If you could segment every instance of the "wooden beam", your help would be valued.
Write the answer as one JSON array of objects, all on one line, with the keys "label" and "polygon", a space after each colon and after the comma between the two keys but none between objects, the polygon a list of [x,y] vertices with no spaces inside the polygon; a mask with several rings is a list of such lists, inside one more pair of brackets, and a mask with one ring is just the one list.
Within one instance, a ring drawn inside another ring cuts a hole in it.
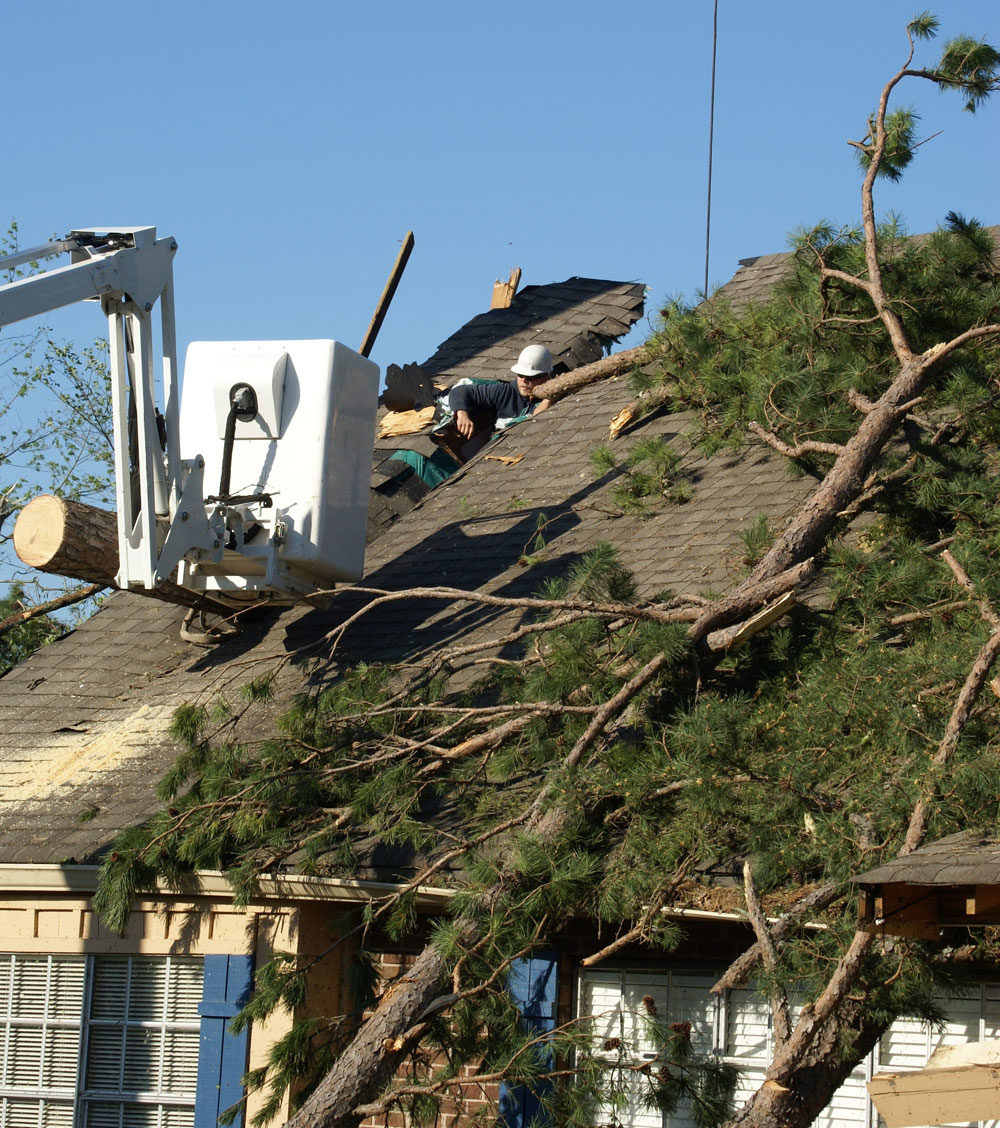
[{"label": "wooden beam", "polygon": [[365,357],[369,356],[414,245],[413,231],[408,231],[382,294],[359,351]]},{"label": "wooden beam", "polygon": [[965,901],[965,910],[967,915],[978,917],[988,913],[995,913],[1000,907],[1000,886],[992,885],[976,885],[968,891]]}]

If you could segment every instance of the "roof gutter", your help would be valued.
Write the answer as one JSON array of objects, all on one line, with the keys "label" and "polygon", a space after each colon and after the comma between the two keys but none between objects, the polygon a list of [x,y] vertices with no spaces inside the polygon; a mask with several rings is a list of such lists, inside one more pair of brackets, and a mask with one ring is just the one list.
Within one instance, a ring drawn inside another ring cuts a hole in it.
[{"label": "roof gutter", "polygon": [[[284,874],[260,876],[257,902],[277,900],[330,901],[365,903],[408,891],[416,893],[418,907],[431,908],[444,905],[453,897],[453,891],[445,888],[397,883]],[[91,894],[96,891],[101,866],[92,865],[23,864],[0,864],[0,892]],[[157,880],[156,892],[161,894],[210,896],[232,898],[232,888],[222,871],[200,871],[185,878],[176,886]]]},{"label": "roof gutter", "polygon": [[[418,907],[429,909],[441,908],[450,902],[456,891],[442,887],[328,877],[281,874],[261,876],[255,903],[274,901],[319,901],[365,903],[409,891],[416,894]],[[0,863],[0,892],[93,894],[96,890],[101,866],[92,865],[26,864]],[[199,871],[186,877],[175,887],[158,879],[156,889],[157,894],[232,898],[232,888],[222,871]],[[745,913],[682,908],[663,907],[660,911],[665,916],[677,919],[698,919],[749,925]],[[804,922],[803,927],[810,930],[825,930],[828,926],[818,922]]]}]

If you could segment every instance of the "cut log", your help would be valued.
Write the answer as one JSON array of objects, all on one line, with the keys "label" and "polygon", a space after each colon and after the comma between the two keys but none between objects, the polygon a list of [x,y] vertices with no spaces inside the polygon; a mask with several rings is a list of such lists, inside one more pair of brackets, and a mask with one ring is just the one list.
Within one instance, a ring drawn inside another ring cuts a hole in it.
[{"label": "cut log", "polygon": [[[22,562],[40,571],[117,589],[116,579],[119,563],[117,519],[115,514],[71,500],[43,493],[33,499],[21,509],[14,526],[13,537],[15,551]],[[131,591],[178,605],[215,612],[225,611],[225,607],[208,598],[179,586],[169,579],[156,589],[135,588]]]}]

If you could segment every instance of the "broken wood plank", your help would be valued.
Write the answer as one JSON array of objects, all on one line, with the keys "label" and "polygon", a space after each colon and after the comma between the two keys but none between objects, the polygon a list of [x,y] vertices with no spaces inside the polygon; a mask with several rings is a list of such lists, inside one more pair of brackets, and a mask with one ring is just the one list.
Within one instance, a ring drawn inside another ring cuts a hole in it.
[{"label": "broken wood plank", "polygon": [[387,412],[380,421],[378,426],[377,439],[382,439],[421,432],[433,422],[436,408],[432,405],[421,410],[397,411]]},{"label": "broken wood plank", "polygon": [[502,309],[509,308],[517,291],[521,278],[522,272],[520,267],[514,267],[506,283],[497,278],[494,283],[490,309]]},{"label": "broken wood plank", "polygon": [[381,296],[359,351],[362,356],[368,357],[370,353],[394,295],[407,262],[414,245],[413,231],[408,231]]},{"label": "broken wood plank", "polygon": [[[1000,1068],[996,1062],[978,1062],[949,1068],[933,1067],[913,1071],[877,1074],[866,1084],[873,1102],[888,1128],[907,1128],[911,1126],[934,1125],[994,1119],[1000,1114]],[[975,1052],[978,1046],[962,1047]]]}]

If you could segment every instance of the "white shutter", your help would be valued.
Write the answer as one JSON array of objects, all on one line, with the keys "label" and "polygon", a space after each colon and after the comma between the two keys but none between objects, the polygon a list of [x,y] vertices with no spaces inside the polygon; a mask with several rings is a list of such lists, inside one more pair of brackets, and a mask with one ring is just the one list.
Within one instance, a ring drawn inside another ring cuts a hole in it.
[{"label": "white shutter", "polygon": [[[600,1104],[594,1114],[598,1124],[615,1123],[624,1128],[662,1128],[661,1114],[645,1109],[641,1100],[642,1079],[634,1071],[618,1066],[619,1052],[626,1061],[640,1059],[649,1049],[635,1009],[642,1006],[642,997],[656,992],[665,994],[665,984],[650,978],[631,979],[622,972],[597,971],[585,974],[580,994],[582,1015],[593,1015],[591,1027],[595,1053],[608,1062],[608,1088],[620,1099],[621,1103],[610,1099]],[[609,1044],[612,1040],[620,1040],[620,1047]]]},{"label": "white shutter", "polygon": [[90,1011],[90,1021],[121,1021],[125,1016],[128,996],[129,976],[129,957],[103,957],[96,960],[93,969]]},{"label": "white shutter", "polygon": [[868,1096],[865,1084],[867,1072],[867,1062],[862,1062],[848,1077],[836,1092],[827,1107],[816,1117],[814,1124],[820,1128],[862,1128],[866,1123],[868,1104]]},{"label": "white shutter", "polygon": [[83,957],[28,956],[9,954],[0,956],[0,1086],[7,1091],[0,1101],[0,1128],[72,1128],[80,1042],[80,1012],[86,963]]},{"label": "white shutter", "polygon": [[668,1013],[668,997],[669,979],[667,975],[638,974],[625,974],[624,979],[624,992],[622,1004],[622,1020],[625,1044],[635,1060],[651,1059],[655,1057],[658,1047],[650,1036],[646,1016],[662,1016]]},{"label": "white shutter", "polygon": [[164,1035],[162,1029],[131,1026],[126,1029],[126,1040],[121,1087],[124,1092],[135,1093],[158,1093],[162,1092],[161,1077],[161,1052]]},{"label": "white shutter", "polygon": [[[74,1128],[78,1085],[82,1086],[83,1128],[193,1128],[199,1042],[198,1006],[202,995],[203,961],[199,958],[104,956],[85,957],[0,955],[0,1090],[0,1128]],[[87,1061],[80,1077],[81,1044]]]},{"label": "white shutter", "polygon": [[74,1105],[71,1100],[59,1101],[47,1099],[41,1102],[41,1115],[40,1120],[41,1128],[72,1128],[74,1120]]},{"label": "white shutter", "polygon": [[165,1018],[167,1022],[198,1023],[198,1009],[203,993],[204,968],[202,960],[186,959],[172,959],[169,963],[169,969]]},{"label": "white shutter", "polygon": [[160,1117],[160,1109],[157,1105],[131,1104],[124,1106],[122,1124],[122,1128],[158,1128]]},{"label": "white shutter", "polygon": [[588,972],[583,981],[580,996],[580,1017],[590,1016],[590,1027],[596,1051],[600,1054],[602,1046],[608,1041],[622,1036],[621,1008],[622,982],[621,972]]},{"label": "white shutter", "polygon": [[46,1032],[44,1055],[41,1074],[41,1088],[47,1090],[58,1090],[72,1093],[76,1087],[79,1060],[80,1032],[78,1027],[49,1027]]},{"label": "white shutter", "polygon": [[169,1034],[164,1047],[161,1084],[164,1092],[177,1093],[194,1093],[197,1085],[199,1035],[198,1031],[174,1031]]},{"label": "white shutter", "polygon": [[133,959],[132,964],[128,1011],[129,1022],[149,1022],[160,1023],[165,1019],[164,1010],[166,991],[166,975],[167,969],[165,960]]},{"label": "white shutter", "polygon": [[44,1019],[46,1015],[46,1004],[48,987],[49,957],[45,956],[31,957],[13,956],[10,1018],[23,1018]]},{"label": "white shutter", "polygon": [[974,992],[963,997],[955,995],[936,995],[936,1001],[945,1013],[945,1021],[941,1030],[930,1027],[928,1045],[931,1053],[941,1046],[963,1044],[980,1041],[981,1020],[983,1005],[981,991],[978,987]]},{"label": "white shutter", "polygon": [[6,1098],[5,1103],[5,1123],[8,1128],[38,1128],[40,1119],[39,1101],[22,1098]]},{"label": "white shutter", "polygon": [[89,1101],[86,1103],[85,1128],[120,1128],[122,1107],[120,1104]]},{"label": "white shutter", "polygon": [[768,1004],[759,994],[748,989],[740,989],[727,991],[725,1057],[741,1068],[752,1063],[764,1068],[770,1059],[770,1012]]},{"label": "white shutter", "polygon": [[64,958],[53,957],[50,964],[49,985],[46,1017],[50,1020],[62,1020],[78,1026],[82,1012],[85,986],[86,960],[80,957]]},{"label": "white shutter", "polygon": [[[608,1062],[609,1088],[623,1099],[619,1108],[610,1099],[596,1111],[596,1123],[618,1122],[624,1128],[679,1128],[692,1123],[689,1109],[682,1104],[672,1116],[666,1116],[646,1102],[649,1086],[645,1076],[626,1066],[654,1060],[660,1048],[648,1028],[653,1017],[662,1024],[690,1023],[693,1052],[700,1055],[713,1053],[718,1037],[718,1001],[710,992],[715,976],[695,972],[673,971],[662,973],[626,970],[586,972],[581,980],[579,994],[581,1015],[593,1015],[591,1026],[596,1054]],[[619,1048],[607,1045],[613,1039],[620,1039],[626,1068],[617,1065]]]},{"label": "white shutter", "polygon": [[6,1088],[37,1090],[41,1087],[40,1081],[43,1037],[43,1030],[41,1026],[28,1026],[24,1027],[12,1027],[10,1031],[11,1041],[4,1083]]},{"label": "white shutter", "polygon": [[710,993],[717,976],[711,975],[675,972],[671,974],[668,1018],[669,1022],[687,1022],[691,1024],[691,1041],[693,1052],[703,1056],[714,1052],[717,1046],[717,1022],[718,1002],[717,997]]},{"label": "white shutter", "polygon": [[927,1025],[922,1020],[910,1018],[902,1018],[895,1021],[879,1042],[879,1066],[882,1071],[896,1071],[922,1068],[929,1054],[929,1033]]},{"label": "white shutter", "polygon": [[106,1092],[120,1092],[123,1061],[123,1029],[119,1026],[108,1025],[102,1026],[90,1024],[87,1046],[87,1059],[84,1083],[85,1089]]},{"label": "white shutter", "polygon": [[160,1128],[193,1128],[194,1120],[194,1109],[176,1106],[164,1106],[162,1110]]}]

